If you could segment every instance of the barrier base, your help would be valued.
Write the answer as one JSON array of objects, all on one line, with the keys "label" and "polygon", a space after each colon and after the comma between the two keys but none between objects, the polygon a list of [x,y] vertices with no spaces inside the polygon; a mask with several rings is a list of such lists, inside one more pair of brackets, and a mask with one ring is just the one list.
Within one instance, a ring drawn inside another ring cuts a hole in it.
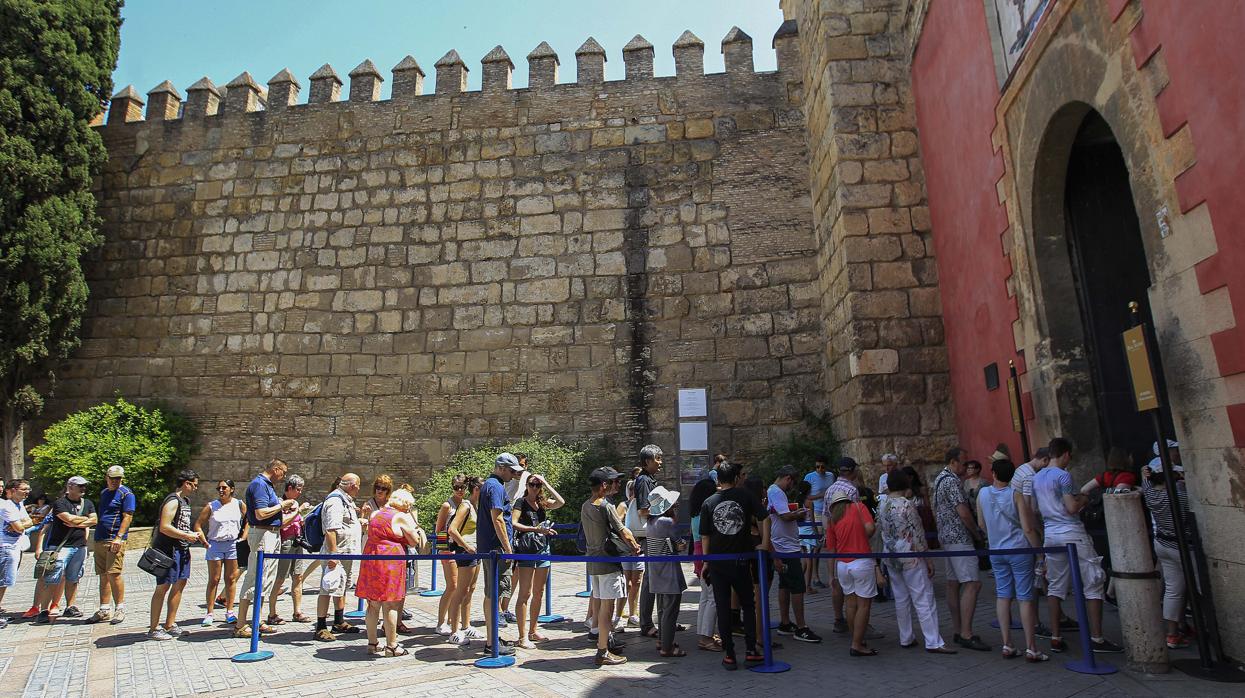
[{"label": "barrier base", "polygon": [[781,673],[791,670],[791,665],[780,661],[773,661],[769,664],[765,664],[749,667],[749,671],[760,673]]},{"label": "barrier base", "polygon": [[[1019,621],[1011,620],[1010,630],[1023,630],[1023,625]],[[991,627],[995,629],[1000,629],[1000,624],[997,619],[991,622]]]},{"label": "barrier base", "polygon": [[246,652],[235,655],[230,659],[234,662],[239,663],[248,663],[266,660],[271,658],[275,655],[272,651],[264,650],[259,650],[255,652]]},{"label": "barrier base", "polygon": [[545,615],[541,615],[537,617],[538,622],[543,624],[558,623],[568,620],[566,617],[556,614],[547,614]]},{"label": "barrier base", "polygon": [[474,662],[475,667],[488,669],[509,667],[514,665],[516,661],[515,656],[508,656],[500,655],[495,657],[490,655],[482,658]]},{"label": "barrier base", "polygon": [[1222,661],[1209,668],[1203,667],[1199,659],[1179,659],[1171,662],[1172,667],[1192,677],[1215,682],[1230,683],[1245,683],[1245,672],[1238,667]]},{"label": "barrier base", "polygon": [[574,596],[580,598],[591,598],[591,590],[585,590],[575,593]]},{"label": "barrier base", "polygon": [[1100,675],[1113,674],[1119,672],[1116,667],[1102,660],[1097,660],[1091,665],[1086,659],[1080,659],[1076,660],[1065,662],[1065,668],[1070,671],[1083,674]]},{"label": "barrier base", "polygon": [[443,595],[445,591],[442,589],[433,589],[419,592],[419,597],[439,597]]},{"label": "barrier base", "polygon": [[356,610],[344,613],[344,618],[355,619],[359,619],[366,618],[366,610]]}]

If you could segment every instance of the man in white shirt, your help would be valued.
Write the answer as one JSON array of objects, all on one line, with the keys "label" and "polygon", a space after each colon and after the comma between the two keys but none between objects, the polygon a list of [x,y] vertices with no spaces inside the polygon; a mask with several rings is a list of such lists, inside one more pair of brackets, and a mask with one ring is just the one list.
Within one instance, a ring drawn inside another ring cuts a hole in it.
[{"label": "man in white shirt", "polygon": [[[29,485],[25,479],[13,479],[0,486],[0,601],[2,601],[7,588],[15,584],[17,571],[22,552],[30,542],[25,531],[35,524],[22,505],[31,490]],[[6,627],[9,621],[8,617],[0,617],[0,628]]]},{"label": "man in white shirt", "polygon": [[[329,494],[322,505],[321,518],[324,535],[324,542],[322,552],[330,554],[360,554],[362,531],[354,499],[359,494],[361,479],[357,474],[349,473],[343,476],[337,489]],[[355,567],[354,560],[327,560],[324,566],[320,592],[317,602],[317,622],[314,639],[326,642],[336,640],[336,634],[359,633],[359,628],[347,622],[344,617],[346,593],[352,580]],[[336,568],[342,566],[340,581],[326,589],[323,577],[337,574]],[[335,603],[334,622],[331,631],[327,626],[327,615],[330,598]]]},{"label": "man in white shirt", "polygon": [[[799,553],[801,549],[798,531],[798,523],[808,512],[796,503],[789,503],[787,493],[794,485],[797,473],[793,466],[788,465],[778,469],[774,483],[769,487],[767,495],[770,524],[770,542],[774,551],[780,553]],[[805,625],[804,603],[805,585],[800,559],[795,558],[780,558],[781,569],[778,573],[780,624],[777,630],[779,634],[792,636],[795,640],[817,644],[822,639]],[[790,623],[790,613],[794,609],[795,623]]]},{"label": "man in white shirt", "polygon": [[888,494],[888,478],[891,473],[898,469],[899,465],[899,459],[894,453],[886,453],[881,458],[881,463],[883,471],[879,478],[877,494],[879,498],[884,497]]}]

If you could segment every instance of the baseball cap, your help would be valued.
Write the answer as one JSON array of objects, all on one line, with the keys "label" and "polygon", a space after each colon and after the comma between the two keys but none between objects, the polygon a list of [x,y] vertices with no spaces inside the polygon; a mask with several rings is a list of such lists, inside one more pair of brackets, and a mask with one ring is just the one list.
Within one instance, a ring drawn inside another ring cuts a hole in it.
[{"label": "baseball cap", "polygon": [[503,452],[495,459],[495,466],[505,466],[516,472],[523,472],[525,469],[519,462],[516,456],[508,452]]},{"label": "baseball cap", "polygon": [[106,473],[107,477],[112,478],[119,478],[124,477],[124,468],[120,466],[112,466],[107,469]]},{"label": "baseball cap", "polygon": [[596,486],[621,478],[623,475],[611,467],[606,466],[595,469],[590,474],[588,480],[590,485]]},{"label": "baseball cap", "polygon": [[836,469],[840,472],[854,472],[858,467],[857,461],[850,457],[844,456],[839,459],[836,464]]},{"label": "baseball cap", "polygon": [[84,478],[80,476],[73,476],[67,480],[67,485],[75,485],[84,486],[88,484],[88,481]]}]

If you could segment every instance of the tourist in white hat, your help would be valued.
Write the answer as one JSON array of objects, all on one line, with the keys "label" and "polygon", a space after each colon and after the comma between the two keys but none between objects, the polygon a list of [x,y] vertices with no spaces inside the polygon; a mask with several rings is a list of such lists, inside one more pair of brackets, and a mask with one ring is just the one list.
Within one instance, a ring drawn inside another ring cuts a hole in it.
[{"label": "tourist in white hat", "polygon": [[[676,562],[648,562],[647,569],[649,588],[654,595],[657,609],[658,650],[661,657],[682,657],[687,655],[674,641],[682,593],[687,587],[681,564]],[[678,492],[669,490],[662,486],[656,486],[650,491],[647,503],[649,517],[646,525],[645,552],[646,557],[657,557],[674,555],[685,550],[686,546],[676,532]]]},{"label": "tourist in white hat", "polygon": [[106,486],[100,493],[98,511],[98,522],[94,534],[94,569],[99,578],[99,610],[85,622],[92,623],[108,621],[115,625],[125,620],[125,591],[122,573],[124,564],[126,540],[136,507],[136,495],[130,488],[123,484],[124,470],[123,466],[113,465],[106,470]]}]

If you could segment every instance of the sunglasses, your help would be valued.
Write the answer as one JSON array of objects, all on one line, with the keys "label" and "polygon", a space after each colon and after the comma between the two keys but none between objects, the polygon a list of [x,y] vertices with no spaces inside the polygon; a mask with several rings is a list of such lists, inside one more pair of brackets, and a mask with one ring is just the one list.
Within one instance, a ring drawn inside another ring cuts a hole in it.
[{"label": "sunglasses", "polygon": [[539,488],[543,487],[543,483],[541,482],[529,482],[527,486],[529,487],[527,488]]},{"label": "sunglasses", "polygon": [[464,485],[457,485],[459,486],[454,486],[451,488],[455,491],[462,491],[466,490],[466,486]]},{"label": "sunglasses", "polygon": [[215,489],[219,492],[224,492],[230,490],[228,489],[231,489],[226,486],[220,486]]}]

